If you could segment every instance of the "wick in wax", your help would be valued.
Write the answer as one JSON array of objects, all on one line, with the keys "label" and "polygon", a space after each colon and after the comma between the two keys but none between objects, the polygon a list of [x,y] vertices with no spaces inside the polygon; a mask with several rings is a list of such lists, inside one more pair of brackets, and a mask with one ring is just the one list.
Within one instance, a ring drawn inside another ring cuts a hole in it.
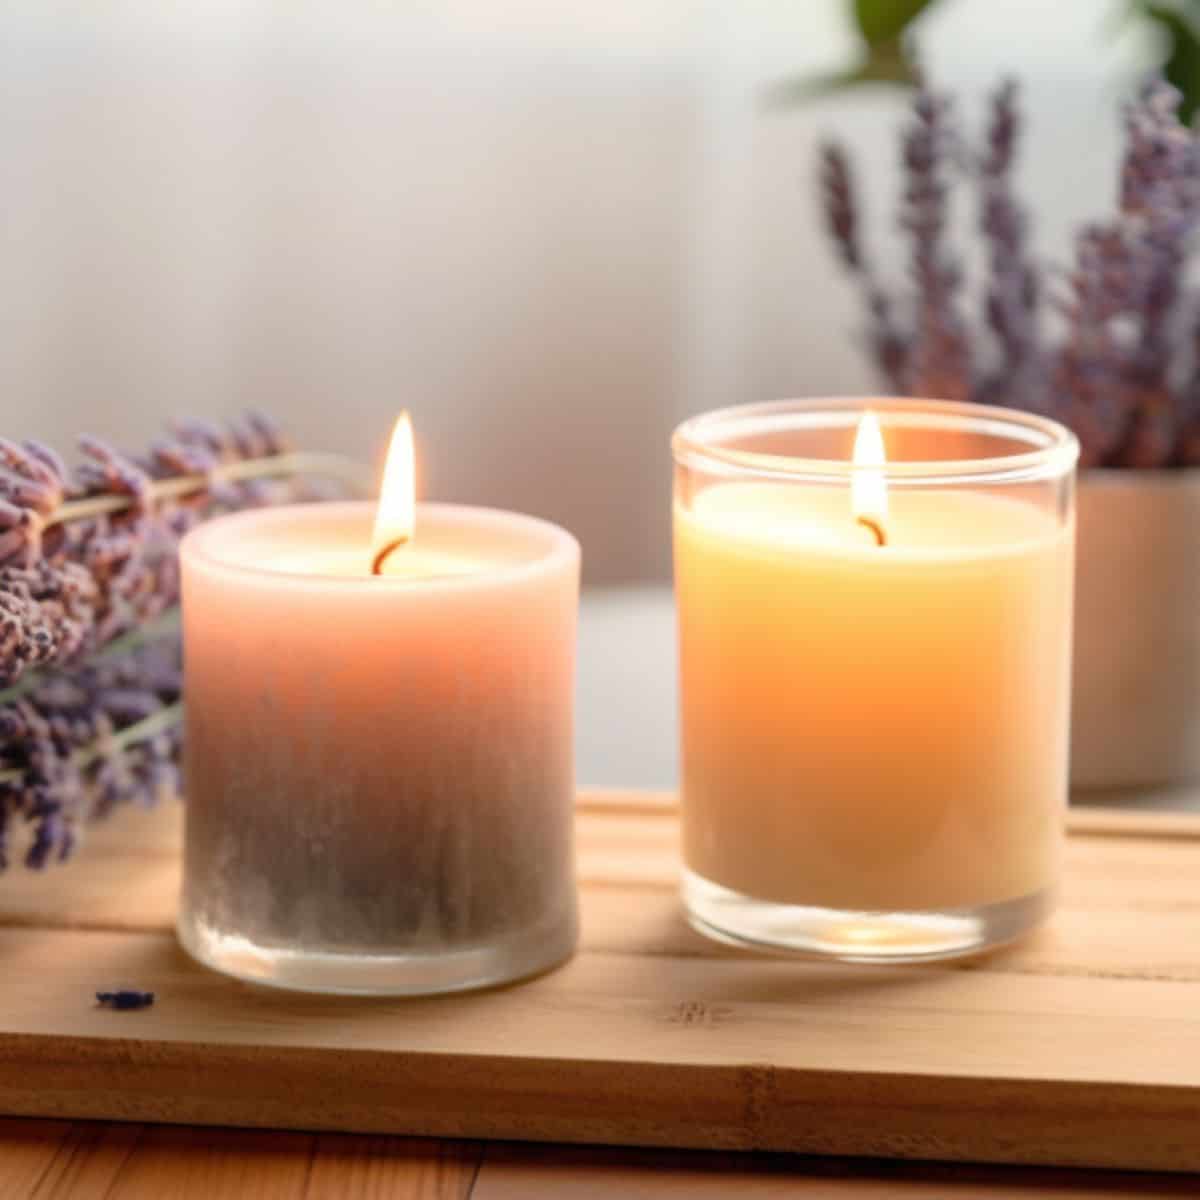
[{"label": "wick in wax", "polygon": [[409,538],[403,537],[392,541],[384,545],[376,554],[372,563],[372,575],[377,576],[382,574],[385,561],[396,550],[407,544]]},{"label": "wick in wax", "polygon": [[887,545],[887,540],[886,535],[881,525],[871,518],[861,516],[857,518],[857,523],[866,527],[872,532],[876,540],[878,546],[883,547]]}]

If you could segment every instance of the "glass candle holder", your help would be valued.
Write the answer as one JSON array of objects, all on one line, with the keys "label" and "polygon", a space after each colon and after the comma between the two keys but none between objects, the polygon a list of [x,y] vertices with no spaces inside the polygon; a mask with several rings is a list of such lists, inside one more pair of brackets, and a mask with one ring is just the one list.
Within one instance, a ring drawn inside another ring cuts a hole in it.
[{"label": "glass candle holder", "polygon": [[[1058,879],[1067,785],[1076,439],[1056,422],[1011,410],[915,399],[842,399],[782,402],[724,410],[686,421],[675,433],[674,539],[681,668],[683,897],[692,924],[723,941],[858,961],[926,960],[970,953],[1016,938],[1050,912]],[[877,419],[883,445],[871,437],[869,412]]]},{"label": "glass candle holder", "polygon": [[453,505],[420,505],[413,542],[390,556],[386,575],[371,575],[372,503],[336,503],[253,510],[204,523],[181,544],[187,713],[184,883],[177,929],[185,949],[209,966],[246,980],[307,991],[424,994],[495,984],[546,969],[570,955],[575,944],[573,695],[580,548],[572,536],[551,524],[522,515]]}]

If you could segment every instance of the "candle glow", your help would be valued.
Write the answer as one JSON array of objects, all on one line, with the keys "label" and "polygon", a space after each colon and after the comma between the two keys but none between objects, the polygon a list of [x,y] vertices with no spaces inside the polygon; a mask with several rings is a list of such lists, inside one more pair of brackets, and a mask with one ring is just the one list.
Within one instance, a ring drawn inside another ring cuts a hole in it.
[{"label": "candle glow", "polygon": [[886,462],[885,449],[880,425],[874,413],[868,410],[860,419],[853,451],[854,472],[851,481],[851,505],[854,516],[859,523],[869,528],[880,545],[887,544],[883,525],[888,509],[887,487],[883,468]]},{"label": "candle glow", "polygon": [[373,574],[380,574],[384,560],[391,552],[412,539],[415,525],[415,456],[411,421],[407,411],[402,411],[396,422],[389,445],[371,543]]}]

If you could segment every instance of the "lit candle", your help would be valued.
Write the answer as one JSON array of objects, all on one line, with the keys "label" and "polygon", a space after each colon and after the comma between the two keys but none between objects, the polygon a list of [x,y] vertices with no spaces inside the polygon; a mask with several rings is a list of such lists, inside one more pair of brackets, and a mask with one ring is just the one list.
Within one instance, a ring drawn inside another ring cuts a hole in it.
[{"label": "lit candle", "polygon": [[[901,462],[887,463],[877,415],[852,404],[765,406],[699,418],[677,433],[676,571],[681,657],[685,898],[695,923],[728,938],[856,958],[920,958],[963,952],[1012,937],[1046,914],[1057,876],[1066,780],[1073,527],[1070,504],[1075,441],[1062,427],[1024,415],[928,402],[879,402],[879,417],[903,451]],[[846,437],[857,432],[854,462],[837,461]]]},{"label": "lit candle", "polygon": [[577,934],[572,852],[573,772],[573,677],[580,550],[569,533],[535,518],[488,509],[414,503],[412,434],[403,418],[393,442],[381,503],[314,504],[243,512],[204,524],[182,546],[187,721],[185,878],[179,925],[184,946],[200,960],[239,977],[308,990],[423,993],[494,983],[544,969],[570,954]]}]

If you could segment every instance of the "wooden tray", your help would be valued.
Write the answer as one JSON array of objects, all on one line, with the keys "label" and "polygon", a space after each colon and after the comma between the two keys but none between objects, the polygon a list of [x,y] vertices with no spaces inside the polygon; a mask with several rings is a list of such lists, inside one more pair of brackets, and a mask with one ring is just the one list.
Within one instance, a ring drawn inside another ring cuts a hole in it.
[{"label": "wooden tray", "polygon": [[[80,863],[42,877],[14,871],[0,880],[0,1113],[437,1135],[1200,1170],[1200,816],[1075,810],[1064,904],[1052,923],[1021,946],[975,962],[914,968],[843,968],[756,956],[710,944],[685,927],[674,892],[676,811],[669,797],[587,794],[578,809],[585,934],[581,953],[570,965],[526,985],[452,998],[378,1002],[296,996],[235,983],[197,967],[177,948],[171,926],[178,876],[178,808],[124,816],[94,834]],[[155,990],[158,1003],[146,1012],[112,1012],[94,1007],[94,990],[119,985]]]}]

